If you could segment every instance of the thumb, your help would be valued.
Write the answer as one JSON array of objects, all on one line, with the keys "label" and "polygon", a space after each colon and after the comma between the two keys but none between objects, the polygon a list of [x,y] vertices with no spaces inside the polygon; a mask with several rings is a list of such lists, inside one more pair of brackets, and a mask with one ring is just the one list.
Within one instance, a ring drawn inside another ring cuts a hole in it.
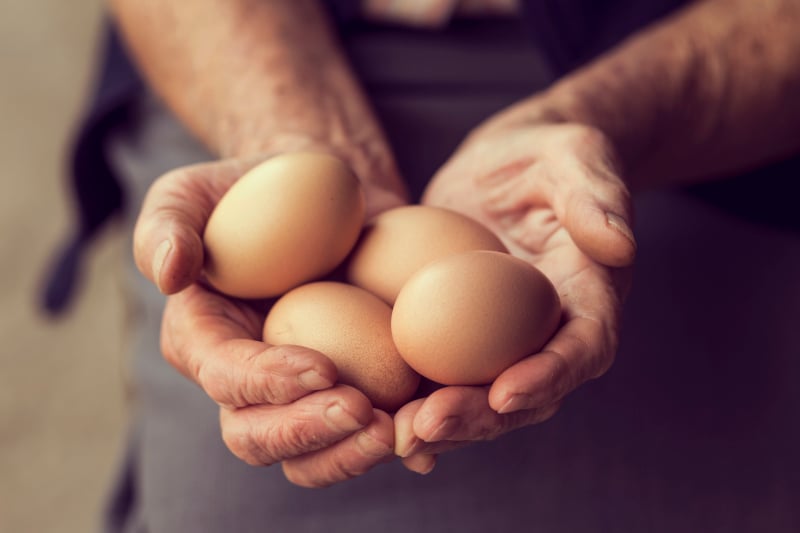
[{"label": "thumb", "polygon": [[226,160],[219,162],[205,163],[176,169],[162,176],[152,185],[145,198],[134,230],[133,249],[137,268],[165,294],[172,294],[181,290],[200,277],[203,264],[203,250],[202,235],[207,221],[216,204],[224,193],[252,164],[234,160]]},{"label": "thumb", "polygon": [[573,190],[565,201],[562,219],[564,225],[577,246],[592,259],[607,266],[616,267],[628,266],[633,263],[637,247],[632,228],[632,208],[626,193],[615,190],[618,186],[595,186],[590,189],[581,189]]}]

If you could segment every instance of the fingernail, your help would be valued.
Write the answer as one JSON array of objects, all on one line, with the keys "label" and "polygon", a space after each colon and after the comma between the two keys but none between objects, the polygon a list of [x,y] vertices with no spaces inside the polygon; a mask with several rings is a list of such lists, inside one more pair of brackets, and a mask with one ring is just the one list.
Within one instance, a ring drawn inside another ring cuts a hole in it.
[{"label": "fingernail", "polygon": [[608,225],[620,233],[635,245],[636,243],[634,235],[631,229],[625,220],[620,216],[615,213],[610,212],[606,212],[606,216]]},{"label": "fingernail", "polygon": [[337,429],[343,432],[352,432],[363,427],[365,425],[360,422],[340,404],[336,403],[329,407],[325,412],[325,417],[328,422]]},{"label": "fingernail", "polygon": [[325,378],[316,370],[308,370],[301,373],[297,376],[298,381],[301,387],[309,391],[316,391],[330,388],[333,384],[331,381]]},{"label": "fingernail", "polygon": [[426,442],[434,442],[447,439],[461,424],[460,418],[453,416],[446,418],[431,434],[427,439],[423,437]]},{"label": "fingernail", "polygon": [[436,465],[436,455],[424,455],[423,457],[428,459],[427,464],[423,463],[419,465],[419,469],[415,471],[421,475],[426,475],[433,471]]},{"label": "fingernail", "polygon": [[510,397],[501,408],[497,410],[497,414],[507,414],[527,408],[530,402],[530,396],[525,394],[515,394]]},{"label": "fingernail", "polygon": [[436,464],[436,456],[432,454],[422,454],[405,461],[406,466],[412,471],[421,475],[427,475],[433,470]]},{"label": "fingernail", "polygon": [[396,443],[395,447],[395,451],[397,455],[404,458],[412,455],[418,451],[424,443],[415,436],[413,436],[404,442],[400,442]]},{"label": "fingernail", "polygon": [[162,293],[161,272],[172,249],[172,243],[168,240],[164,240],[156,249],[153,257],[152,266],[154,280],[156,285]]},{"label": "fingernail", "polygon": [[356,441],[357,445],[364,455],[378,457],[382,457],[392,453],[392,447],[377,439],[365,431],[357,434]]}]

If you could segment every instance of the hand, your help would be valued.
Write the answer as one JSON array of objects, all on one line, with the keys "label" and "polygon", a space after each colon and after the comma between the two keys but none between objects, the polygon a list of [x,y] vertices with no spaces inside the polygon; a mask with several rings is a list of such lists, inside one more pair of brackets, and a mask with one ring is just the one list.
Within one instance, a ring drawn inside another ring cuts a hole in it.
[{"label": "hand", "polygon": [[[253,466],[282,462],[286,478],[297,484],[310,487],[324,486],[356,476],[393,457],[393,422],[386,413],[372,408],[368,399],[354,388],[336,384],[336,366],[320,352],[296,346],[269,346],[259,340],[267,306],[266,302],[247,302],[222,296],[202,283],[203,248],[201,235],[209,215],[222,195],[245,172],[265,157],[242,160],[233,159],[182,168],[164,175],[152,186],[144,202],[134,235],[134,253],[139,270],[169,296],[162,323],[161,343],[164,356],[178,370],[201,387],[220,407],[221,432],[226,445],[235,455]],[[400,195],[365,181],[368,209],[381,210],[403,203]]]},{"label": "hand", "polygon": [[403,407],[395,416],[396,452],[411,471],[426,472],[433,468],[436,454],[479,440],[493,439],[514,429],[546,420],[556,412],[565,396],[581,384],[604,373],[612,363],[616,350],[621,308],[628,287],[636,245],[630,228],[632,211],[627,188],[619,176],[614,151],[603,134],[586,126],[530,118],[526,109],[512,108],[475,130],[434,177],[423,198],[423,203],[451,208],[477,219],[498,234],[512,253],[543,271],[558,289],[563,309],[561,328],[539,353],[533,354],[507,369],[487,387],[446,386]]}]

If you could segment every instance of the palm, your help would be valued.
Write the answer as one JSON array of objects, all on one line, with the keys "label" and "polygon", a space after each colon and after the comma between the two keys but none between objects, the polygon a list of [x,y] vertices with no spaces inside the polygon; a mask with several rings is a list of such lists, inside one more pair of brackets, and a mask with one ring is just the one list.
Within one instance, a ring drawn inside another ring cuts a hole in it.
[{"label": "palm", "polygon": [[518,149],[524,144],[518,141],[519,147],[505,143],[506,149],[495,153],[497,158],[486,158],[481,146],[466,146],[482,162],[471,166],[471,159],[455,158],[434,177],[423,198],[424,203],[452,209],[464,213],[494,231],[504,242],[512,254],[525,260],[546,274],[560,292],[568,316],[582,315],[580,302],[572,298],[572,290],[579,289],[581,293],[591,286],[607,286],[615,281],[620,293],[624,292],[628,272],[617,272],[593,260],[577,246],[554,205],[559,199],[555,190],[558,184],[553,177],[559,173],[559,164],[553,164],[545,146],[540,153],[532,152],[531,145],[526,143],[524,152]]},{"label": "palm", "polygon": [[[628,213],[626,189],[610,168],[602,165],[608,161],[602,142],[596,145],[597,151],[570,127],[544,125],[480,131],[465,143],[431,181],[422,203],[454,209],[484,224],[502,239],[511,252],[539,269],[554,283],[562,302],[563,313],[561,327],[540,353],[531,355],[503,372],[490,387],[446,387],[405,407],[396,417],[396,433],[401,443],[414,442],[409,433],[428,443],[422,446],[400,446],[400,455],[435,454],[461,445],[467,441],[491,438],[518,427],[541,421],[555,413],[563,397],[586,380],[599,376],[611,365],[616,348],[621,305],[628,285],[633,242],[618,232],[609,231],[606,212]],[[460,420],[459,424],[443,432],[437,429],[445,420]],[[405,461],[413,470],[413,457]]]}]

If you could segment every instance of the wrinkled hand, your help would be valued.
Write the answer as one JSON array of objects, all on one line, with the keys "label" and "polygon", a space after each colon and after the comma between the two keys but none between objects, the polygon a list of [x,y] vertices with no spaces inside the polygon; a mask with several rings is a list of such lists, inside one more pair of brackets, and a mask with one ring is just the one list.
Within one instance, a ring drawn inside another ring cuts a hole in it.
[{"label": "wrinkled hand", "polygon": [[493,439],[506,432],[545,420],[555,413],[566,395],[584,382],[602,375],[610,366],[615,356],[622,303],[628,288],[636,246],[630,229],[632,212],[629,194],[619,175],[611,145],[602,133],[582,125],[521,119],[516,110],[499,115],[474,131],[431,181],[422,202],[450,208],[477,219],[497,233],[513,253],[543,271],[557,288],[564,309],[560,328],[543,349],[510,367],[488,387],[444,387],[403,407],[395,416],[396,452],[411,471],[426,472],[434,467],[436,454],[476,441]]},{"label": "wrinkled hand", "polygon": [[[306,487],[324,486],[356,476],[393,457],[393,420],[384,412],[374,409],[364,394],[348,386],[336,385],[337,367],[320,352],[296,346],[270,346],[260,341],[267,306],[266,302],[247,302],[223,296],[202,283],[203,248],[201,235],[212,210],[225,191],[247,170],[265,158],[233,159],[182,168],[168,173],[155,182],[144,201],[134,235],[134,253],[139,270],[169,296],[162,323],[161,342],[164,357],[184,375],[198,384],[220,407],[220,424],[224,442],[236,456],[252,465],[268,465],[281,462],[288,480]],[[368,210],[375,212],[403,203],[395,192],[367,184],[365,188]]]}]

